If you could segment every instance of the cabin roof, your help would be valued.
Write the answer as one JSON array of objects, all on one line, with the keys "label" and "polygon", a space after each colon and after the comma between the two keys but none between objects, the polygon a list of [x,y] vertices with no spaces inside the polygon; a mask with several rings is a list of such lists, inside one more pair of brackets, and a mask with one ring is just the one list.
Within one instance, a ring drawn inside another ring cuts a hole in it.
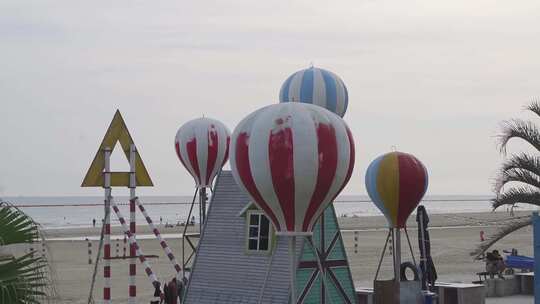
[{"label": "cabin roof", "polygon": [[[288,303],[289,291],[289,266],[288,243],[286,238],[278,238],[272,254],[246,254],[245,242],[246,228],[245,218],[240,215],[251,200],[237,185],[230,171],[222,171],[217,179],[214,190],[214,194],[211,201],[204,230],[201,236],[198,252],[193,263],[191,276],[185,303],[207,304],[212,303],[259,303],[259,298],[263,291],[261,303]],[[303,242],[297,241],[297,250],[299,254]],[[269,278],[264,287],[265,277]]]}]

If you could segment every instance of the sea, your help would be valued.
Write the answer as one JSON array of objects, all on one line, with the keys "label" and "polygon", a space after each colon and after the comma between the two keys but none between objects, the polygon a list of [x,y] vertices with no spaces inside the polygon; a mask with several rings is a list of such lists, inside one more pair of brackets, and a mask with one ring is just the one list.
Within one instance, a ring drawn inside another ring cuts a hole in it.
[{"label": "sea", "polygon": [[[29,215],[45,229],[79,228],[92,227],[95,218],[97,227],[104,214],[104,201],[102,196],[72,196],[50,197],[30,197],[18,196],[16,197],[1,197],[0,199],[8,202],[18,207]],[[425,206],[429,213],[436,214],[492,212],[491,196],[483,195],[434,195],[425,197],[421,203]],[[139,199],[155,223],[172,224],[185,223],[188,215],[192,200],[192,196],[141,196]],[[344,195],[338,197],[334,203],[337,215],[350,217],[359,216],[378,216],[382,214],[366,195]],[[129,216],[128,197],[114,197],[115,200],[124,216]],[[517,207],[513,210],[537,210],[535,206],[523,205]],[[137,224],[146,224],[144,218],[137,209]],[[115,226],[120,225],[116,217],[111,216],[111,224]],[[198,222],[198,204],[194,210],[195,221]],[[499,208],[496,212],[507,212],[507,208]]]}]

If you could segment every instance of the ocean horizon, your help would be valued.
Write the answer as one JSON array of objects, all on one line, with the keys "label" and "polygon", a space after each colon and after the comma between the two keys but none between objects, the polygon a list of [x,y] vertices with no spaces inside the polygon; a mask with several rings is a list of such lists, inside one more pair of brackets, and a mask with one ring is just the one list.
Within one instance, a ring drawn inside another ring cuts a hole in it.
[{"label": "ocean horizon", "polygon": [[[103,218],[103,196],[7,196],[0,199],[18,207],[29,215],[45,229],[78,228],[92,227],[92,220],[96,218],[96,225]],[[425,206],[429,213],[436,214],[468,213],[491,212],[492,208],[490,200],[494,197],[487,195],[431,195],[425,197],[421,203]],[[154,222],[159,223],[161,218],[164,223],[175,224],[185,222],[193,196],[139,196],[140,200]],[[341,195],[335,200],[334,205],[338,216],[378,216],[383,215],[366,195]],[[130,213],[128,205],[129,197],[125,196],[118,196],[114,198],[125,217]],[[520,205],[514,210],[537,210],[536,206]],[[145,219],[137,208],[137,224],[146,224]],[[112,215],[111,224],[116,226],[120,225],[116,217]],[[506,212],[508,208],[500,208],[495,212]],[[198,211],[193,213],[198,223]]]}]

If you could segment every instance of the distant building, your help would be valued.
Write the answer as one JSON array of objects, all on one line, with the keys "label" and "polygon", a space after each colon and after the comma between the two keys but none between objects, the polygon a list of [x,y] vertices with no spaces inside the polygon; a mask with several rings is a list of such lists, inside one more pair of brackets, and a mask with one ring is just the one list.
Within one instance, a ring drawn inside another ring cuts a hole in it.
[{"label": "distant building", "polygon": [[[192,266],[185,303],[193,304],[289,303],[289,279],[290,275],[287,238],[276,238],[271,224],[263,213],[251,202],[249,198],[237,185],[230,171],[223,171],[218,177],[208,213],[206,225],[199,244],[199,248]],[[326,210],[314,229],[313,241],[321,261],[320,266],[312,246],[303,238],[297,238],[298,265],[296,270],[298,303],[357,303],[350,271],[333,205]]]}]

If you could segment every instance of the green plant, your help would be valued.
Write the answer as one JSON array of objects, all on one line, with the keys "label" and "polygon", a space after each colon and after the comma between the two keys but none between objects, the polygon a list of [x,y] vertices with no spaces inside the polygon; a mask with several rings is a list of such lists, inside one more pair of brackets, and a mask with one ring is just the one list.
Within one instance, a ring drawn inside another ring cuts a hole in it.
[{"label": "green plant", "polygon": [[[47,259],[32,252],[21,256],[8,255],[0,256],[0,303],[12,304],[41,303],[47,300],[50,288],[49,269]],[[14,206],[4,202],[0,203],[0,249],[6,248],[7,246],[19,244],[26,244],[34,242],[39,239],[39,232],[38,225],[26,214]]]}]

